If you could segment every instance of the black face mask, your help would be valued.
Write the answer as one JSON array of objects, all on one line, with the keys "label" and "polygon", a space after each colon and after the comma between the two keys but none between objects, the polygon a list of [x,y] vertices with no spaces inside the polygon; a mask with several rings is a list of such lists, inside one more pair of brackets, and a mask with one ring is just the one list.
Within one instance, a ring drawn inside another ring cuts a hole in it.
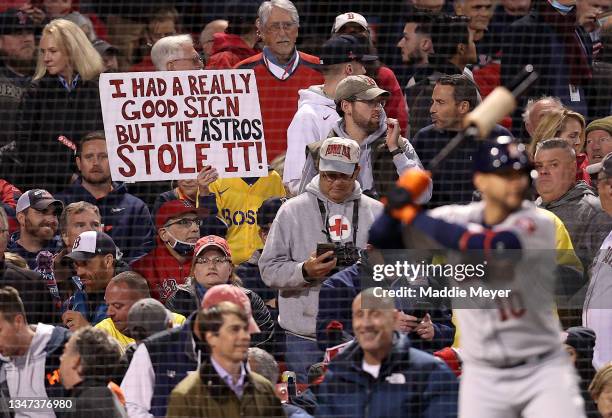
[{"label": "black face mask", "polygon": [[195,247],[195,243],[190,243],[183,241],[179,240],[175,237],[169,232],[168,233],[175,241],[173,245],[168,244],[172,249],[180,255],[183,256],[187,256],[193,253]]}]

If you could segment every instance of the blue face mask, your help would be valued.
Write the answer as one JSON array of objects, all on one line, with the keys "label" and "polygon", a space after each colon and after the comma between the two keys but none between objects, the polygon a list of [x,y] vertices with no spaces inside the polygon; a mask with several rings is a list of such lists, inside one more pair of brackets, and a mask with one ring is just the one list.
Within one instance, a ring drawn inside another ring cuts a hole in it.
[{"label": "blue face mask", "polygon": [[549,0],[549,3],[557,10],[562,14],[566,14],[572,11],[574,7],[575,6],[567,6],[562,4],[557,0]]},{"label": "blue face mask", "polygon": [[175,237],[169,232],[168,233],[174,240],[175,241],[173,245],[169,244],[171,248],[181,256],[187,256],[192,254],[194,250],[195,246],[195,243],[190,243],[183,241],[179,240]]}]

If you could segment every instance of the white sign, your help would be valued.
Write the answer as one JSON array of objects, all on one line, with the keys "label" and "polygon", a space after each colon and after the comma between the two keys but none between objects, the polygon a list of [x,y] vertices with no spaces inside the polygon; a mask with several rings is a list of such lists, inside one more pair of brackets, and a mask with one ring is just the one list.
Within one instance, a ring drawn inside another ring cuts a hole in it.
[{"label": "white sign", "polygon": [[211,165],[217,169],[220,177],[259,177],[268,175],[268,169],[263,126],[255,77],[253,70],[201,70],[195,71],[123,73],[105,73],[100,76],[100,95],[112,180],[129,182],[192,179],[207,165]]}]

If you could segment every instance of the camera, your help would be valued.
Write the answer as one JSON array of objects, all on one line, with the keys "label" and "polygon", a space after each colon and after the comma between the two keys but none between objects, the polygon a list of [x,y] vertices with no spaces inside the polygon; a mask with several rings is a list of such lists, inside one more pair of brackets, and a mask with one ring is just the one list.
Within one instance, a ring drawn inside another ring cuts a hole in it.
[{"label": "camera", "polygon": [[321,243],[317,244],[317,257],[327,252],[332,251],[334,252],[334,256],[337,260],[336,266],[336,270],[348,267],[360,260],[360,248],[354,246],[352,242],[342,243],[335,242],[337,243]]}]

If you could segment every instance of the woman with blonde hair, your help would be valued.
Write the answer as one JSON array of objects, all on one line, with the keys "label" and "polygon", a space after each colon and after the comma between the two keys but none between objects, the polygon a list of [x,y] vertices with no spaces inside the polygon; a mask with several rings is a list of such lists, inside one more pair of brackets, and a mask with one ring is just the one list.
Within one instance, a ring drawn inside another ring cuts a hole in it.
[{"label": "woman with blonde hair", "polygon": [[35,188],[44,177],[46,187],[51,193],[65,189],[74,171],[74,161],[78,143],[83,135],[89,132],[103,129],[103,125],[98,86],[98,77],[104,68],[102,58],[93,47],[84,32],[76,25],[68,20],[56,19],[45,26],[40,40],[38,60],[33,82],[24,96],[20,111],[18,139],[17,144],[20,162],[20,166],[16,167],[21,178],[17,183],[25,190]]},{"label": "woman with blonde hair", "polygon": [[533,158],[538,143],[544,140],[552,138],[560,138],[564,140],[573,147],[576,154],[577,168],[576,180],[583,180],[590,185],[590,177],[586,172],[586,168],[588,164],[587,156],[584,152],[586,123],[584,118],[581,114],[568,109],[550,111],[544,116],[536,128],[529,149],[530,153]]}]

